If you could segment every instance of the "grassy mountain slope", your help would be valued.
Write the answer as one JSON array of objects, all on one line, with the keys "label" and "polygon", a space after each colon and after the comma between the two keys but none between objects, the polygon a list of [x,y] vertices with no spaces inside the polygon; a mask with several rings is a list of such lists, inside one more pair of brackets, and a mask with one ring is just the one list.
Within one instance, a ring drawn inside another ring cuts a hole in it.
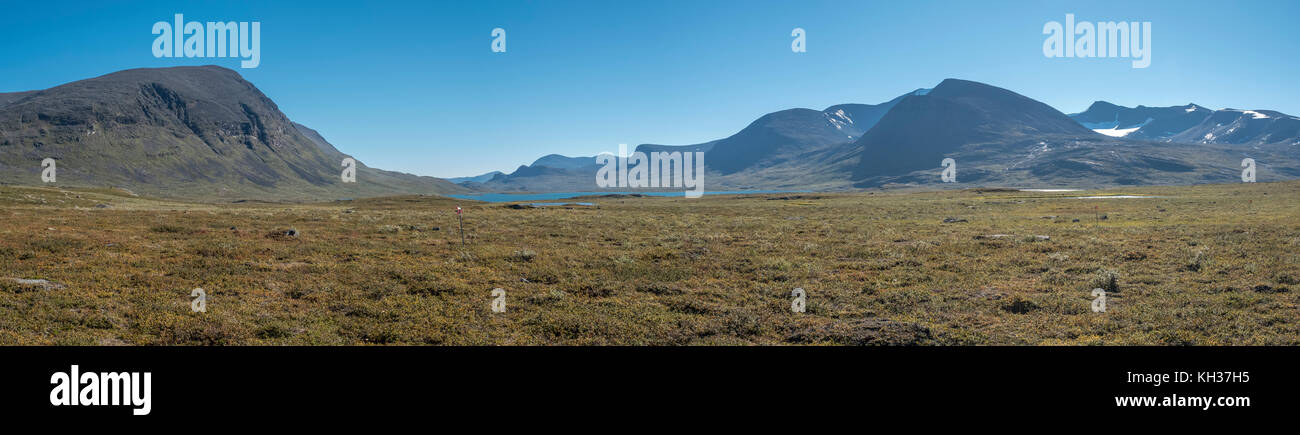
[{"label": "grassy mountain slope", "polygon": [[127,70],[39,91],[10,94],[0,98],[0,181],[9,184],[40,184],[40,162],[48,157],[57,160],[59,185],[104,187],[111,186],[163,197],[219,201],[241,199],[292,200],[329,199],[402,193],[446,193],[464,190],[442,180],[385,173],[363,167],[358,170],[358,183],[343,183],[340,177],[342,154],[305,136],[263,93],[232,70],[214,66]]}]

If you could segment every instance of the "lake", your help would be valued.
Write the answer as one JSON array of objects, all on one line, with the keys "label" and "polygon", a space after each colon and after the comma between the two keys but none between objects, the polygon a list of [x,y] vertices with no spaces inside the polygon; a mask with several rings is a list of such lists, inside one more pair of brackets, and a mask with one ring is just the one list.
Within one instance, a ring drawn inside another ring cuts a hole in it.
[{"label": "lake", "polygon": [[[564,192],[516,194],[510,193],[492,193],[447,195],[454,198],[492,202],[545,201],[556,200],[585,196],[620,194],[637,194],[649,196],[676,197],[684,197],[684,192],[607,192]],[[705,195],[748,194],[796,193],[807,193],[808,191],[749,190],[748,190],[746,191],[722,191],[704,192]]]}]

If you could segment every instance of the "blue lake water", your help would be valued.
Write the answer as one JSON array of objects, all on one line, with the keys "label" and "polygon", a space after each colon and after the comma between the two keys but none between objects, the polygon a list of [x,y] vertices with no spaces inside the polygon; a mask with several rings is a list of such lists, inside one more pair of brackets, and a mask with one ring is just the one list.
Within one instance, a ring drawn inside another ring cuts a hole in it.
[{"label": "blue lake water", "polygon": [[[619,194],[639,194],[649,196],[676,197],[685,197],[683,192],[607,192],[563,192],[519,194],[503,193],[491,193],[456,195],[448,195],[455,198],[491,202],[543,201],[557,200],[585,196]],[[788,193],[805,193],[809,191],[749,190],[744,191],[719,191],[705,192],[704,195],[750,194]]]}]

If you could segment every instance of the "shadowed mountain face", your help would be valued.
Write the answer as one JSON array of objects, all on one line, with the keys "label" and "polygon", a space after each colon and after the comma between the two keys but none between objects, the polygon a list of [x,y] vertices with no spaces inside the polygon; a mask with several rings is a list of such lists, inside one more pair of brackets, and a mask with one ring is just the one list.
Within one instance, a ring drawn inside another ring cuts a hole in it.
[{"label": "shadowed mountain face", "polygon": [[1068,135],[1086,137],[1096,135],[1060,112],[1044,104],[1004,89],[970,81],[947,79],[925,95],[911,95],[899,102],[869,131],[854,144],[860,153],[858,165],[853,171],[853,179],[860,180],[905,174],[919,169],[936,167],[943,158],[967,145],[985,143],[994,144],[1034,137]]},{"label": "shadowed mountain face", "polygon": [[313,131],[292,123],[270,99],[232,70],[213,66],[128,70],[39,91],[0,95],[0,179],[7,183],[39,184],[40,160],[51,157],[57,161],[57,185],[116,186],[160,196],[210,200],[239,199],[327,199],[402,193],[446,193],[464,190],[440,179],[380,171],[358,164],[357,183],[342,183],[342,159],[346,157]]}]

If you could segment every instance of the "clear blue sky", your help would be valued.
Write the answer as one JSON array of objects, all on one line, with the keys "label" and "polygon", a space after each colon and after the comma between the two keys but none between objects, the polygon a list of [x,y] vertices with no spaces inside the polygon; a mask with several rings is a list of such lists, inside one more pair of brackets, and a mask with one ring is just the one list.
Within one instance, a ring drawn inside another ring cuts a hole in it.
[{"label": "clear blue sky", "polygon": [[[593,1],[532,1],[380,2],[194,2],[57,1],[8,3],[0,17],[0,92],[40,89],[128,68],[215,64],[235,69],[275,101],[290,118],[318,130],[337,147],[373,166],[425,175],[462,176],[513,168],[546,154],[588,155],[615,150],[619,143],[691,144],[728,136],[764,113],[795,107],[821,108],[847,102],[877,103],[952,76],[1002,86],[1073,114],[1099,98],[1123,105],[1178,105],[1193,102],[1212,108],[1272,109],[1300,116],[1300,29],[1300,1],[987,1]],[[236,59],[158,59],[151,56],[152,23],[170,20],[175,12],[197,21],[258,21],[262,22],[261,67],[240,70]],[[1152,66],[1134,70],[1126,59],[1050,59],[1042,56],[1043,23],[1062,20],[1071,11],[1082,21],[1152,21]],[[797,26],[807,30],[807,53],[792,54],[790,31]],[[507,29],[507,53],[491,53],[491,29]]]}]

